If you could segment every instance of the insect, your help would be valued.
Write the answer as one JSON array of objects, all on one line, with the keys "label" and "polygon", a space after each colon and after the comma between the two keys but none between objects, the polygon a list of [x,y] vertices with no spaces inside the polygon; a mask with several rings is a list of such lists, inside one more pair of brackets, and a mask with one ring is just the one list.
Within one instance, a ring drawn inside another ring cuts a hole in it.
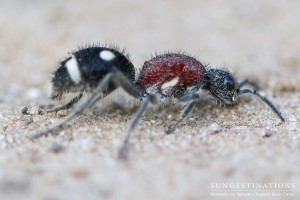
[{"label": "insect", "polygon": [[230,105],[235,103],[238,95],[246,93],[254,94],[264,101],[279,117],[283,121],[285,121],[279,110],[266,98],[261,95],[255,90],[250,88],[241,89],[249,82],[245,81],[238,83],[233,75],[227,71],[222,69],[214,69],[204,65],[193,57],[182,53],[166,53],[156,56],[145,62],[138,77],[135,77],[135,68],[124,51],[120,51],[115,48],[96,46],[91,46],[74,52],[66,59],[61,62],[52,79],[52,99],[60,99],[64,94],[69,92],[78,93],[76,97],[66,104],[62,106],[46,111],[49,112],[56,112],[63,109],[68,109],[74,106],[82,97],[85,92],[91,93],[91,96],[79,105],[75,106],[68,116],[59,123],[33,133],[31,137],[36,138],[63,127],[66,124],[75,116],[87,108],[91,106],[100,99],[109,94],[117,88],[121,87],[132,96],[141,100],[140,106],[131,121],[119,152],[119,158],[126,158],[130,136],[146,108],[150,102],[156,104],[158,99],[169,98],[174,98],[181,102],[187,102],[179,119],[169,126],[166,132],[169,133],[173,132],[176,128],[187,116],[192,110],[194,106],[198,101],[200,97],[197,93],[200,89],[208,90],[211,94],[226,105]]}]

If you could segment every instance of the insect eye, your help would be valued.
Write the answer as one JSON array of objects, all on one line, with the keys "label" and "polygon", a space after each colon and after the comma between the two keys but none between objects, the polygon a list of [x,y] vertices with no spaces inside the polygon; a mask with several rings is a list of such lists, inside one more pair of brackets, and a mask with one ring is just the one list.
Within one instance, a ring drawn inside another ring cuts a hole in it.
[{"label": "insect eye", "polygon": [[234,90],[235,88],[235,82],[232,78],[228,77],[225,77],[224,80],[224,84],[226,88],[226,89],[230,90]]}]

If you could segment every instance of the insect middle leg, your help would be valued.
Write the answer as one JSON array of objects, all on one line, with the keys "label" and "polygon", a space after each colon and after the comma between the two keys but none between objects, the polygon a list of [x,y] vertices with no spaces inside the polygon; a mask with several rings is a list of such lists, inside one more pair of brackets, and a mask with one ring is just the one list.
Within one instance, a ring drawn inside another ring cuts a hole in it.
[{"label": "insect middle leg", "polygon": [[142,116],[142,115],[145,111],[147,106],[150,102],[154,104],[158,103],[157,102],[157,98],[156,95],[150,94],[148,94],[148,95],[141,103],[139,107],[131,121],[127,132],[119,149],[118,154],[118,158],[121,159],[127,159],[128,149],[128,145],[130,138],[131,135],[138,122]]},{"label": "insect middle leg", "polygon": [[188,93],[186,94],[180,98],[178,99],[181,101],[189,101],[186,106],[182,109],[181,114],[181,115],[177,121],[176,121],[171,125],[167,128],[166,133],[169,134],[170,134],[175,131],[175,130],[182,121],[184,121],[193,109],[193,108],[198,101],[200,97],[198,94],[194,93]]}]

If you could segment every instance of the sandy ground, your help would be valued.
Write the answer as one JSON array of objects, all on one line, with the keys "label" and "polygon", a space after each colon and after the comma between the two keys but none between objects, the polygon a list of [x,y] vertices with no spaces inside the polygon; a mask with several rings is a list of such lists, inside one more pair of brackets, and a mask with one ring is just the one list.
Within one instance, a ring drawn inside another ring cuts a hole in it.
[{"label": "sandy ground", "polygon": [[[212,194],[212,190],[217,184],[268,183],[279,184],[279,188],[266,188],[281,193],[282,197],[258,197],[256,192],[250,191],[259,188],[246,188],[243,194],[253,194],[249,199],[300,199],[300,146],[299,142],[300,86],[300,41],[299,37],[300,1],[266,0],[240,1],[236,0],[224,1],[219,0],[161,1],[88,1],[8,1],[2,0],[0,7],[0,140],[0,199],[38,199],[49,200],[72,199],[216,199]],[[22,116],[21,109],[26,105],[35,105],[51,103],[44,92],[44,86],[59,60],[80,45],[95,42],[114,43],[127,48],[135,65],[139,66],[154,53],[169,50],[184,50],[196,56],[199,60],[208,62],[213,66],[233,68],[240,79],[249,78],[257,80],[263,93],[270,98],[286,117],[286,122],[282,124],[278,118],[258,99],[250,95],[241,96],[237,105],[233,107],[220,107],[208,98],[200,102],[188,120],[172,135],[164,135],[164,128],[173,121],[168,115],[176,116],[177,111],[167,106],[149,110],[137,128],[130,143],[130,157],[128,162],[121,162],[116,159],[116,153],[133,113],[114,110],[103,112],[101,103],[74,119],[64,131],[32,141],[27,136],[31,131],[58,121],[64,117],[54,114],[34,115],[32,119]],[[282,184],[291,184],[290,192],[280,192]],[[234,199],[230,197],[220,197],[218,199]],[[292,193],[295,197],[285,197]]]}]

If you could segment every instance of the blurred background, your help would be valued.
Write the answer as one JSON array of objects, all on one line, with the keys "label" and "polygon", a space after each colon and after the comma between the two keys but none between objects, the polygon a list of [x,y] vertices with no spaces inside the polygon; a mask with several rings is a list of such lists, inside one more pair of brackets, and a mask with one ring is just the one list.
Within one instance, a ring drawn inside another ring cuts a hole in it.
[{"label": "blurred background", "polygon": [[[299,183],[299,131],[300,51],[299,0],[209,0],[143,0],[111,0],[107,1],[99,0],[82,1],[76,0],[54,0],[50,1],[28,0],[0,0],[0,147],[0,200],[11,197],[20,198],[26,193],[27,197],[41,199],[81,199],[73,191],[90,198],[107,197],[138,199],[156,198],[189,199],[210,198],[210,182],[247,181],[266,182],[281,181]],[[165,124],[159,120],[163,114],[158,116],[152,124],[148,121],[140,123],[146,139],[140,136],[135,141],[132,153],[134,162],[129,165],[123,165],[114,160],[115,153],[131,115],[118,115],[98,117],[83,116],[77,133],[67,140],[63,137],[50,136],[34,142],[28,140],[24,135],[38,124],[50,124],[55,117],[43,118],[33,125],[26,124],[20,115],[21,108],[25,105],[37,103],[40,98],[46,98],[43,87],[57,66],[58,62],[79,46],[94,43],[116,44],[127,49],[135,66],[140,67],[151,55],[168,50],[184,51],[213,66],[232,68],[240,79],[251,78],[258,81],[260,86],[275,102],[287,118],[286,124],[282,126],[274,125],[276,118],[262,103],[243,100],[239,108],[229,110],[211,107],[195,110],[200,117],[179,129],[179,133],[172,136],[165,136],[163,132]],[[58,142],[68,149],[61,154],[52,154],[51,145]],[[93,129],[95,134],[85,134],[81,127]],[[145,147],[147,142],[152,144],[149,148]],[[257,120],[259,111],[262,116]]]},{"label": "blurred background", "polygon": [[296,79],[296,74],[299,78],[299,60],[300,44],[298,23],[300,2],[296,0],[286,1],[282,0],[244,1],[235,0],[225,1],[220,0],[204,1],[194,0],[182,1],[176,0],[158,1],[137,1],[133,0],[115,1],[91,1],[84,3],[80,1],[57,1],[18,0],[6,1],[2,0],[0,10],[0,40],[1,44],[0,57],[1,80],[2,84],[13,83],[29,86],[40,86],[56,67],[57,62],[78,46],[93,43],[112,43],[128,49],[136,66],[140,66],[148,58],[156,52],[162,52],[168,50],[182,50],[196,56],[199,60],[210,63],[214,66],[227,66],[233,68],[240,75],[255,76],[261,79],[265,79],[265,75],[272,75],[272,80],[262,80],[266,83],[279,82],[275,79]]}]

